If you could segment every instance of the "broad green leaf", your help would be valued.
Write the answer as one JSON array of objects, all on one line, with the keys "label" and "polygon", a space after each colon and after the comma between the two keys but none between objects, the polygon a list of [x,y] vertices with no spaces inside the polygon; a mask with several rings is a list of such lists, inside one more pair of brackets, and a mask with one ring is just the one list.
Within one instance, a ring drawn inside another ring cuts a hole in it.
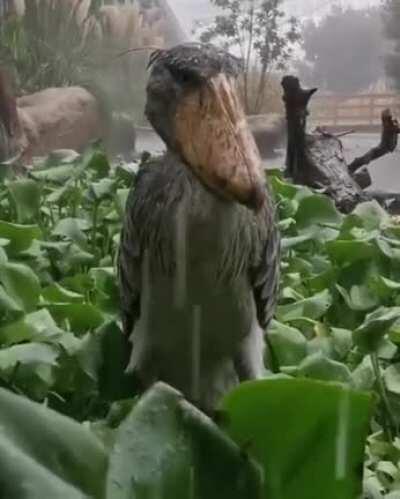
[{"label": "broad green leaf", "polygon": [[17,316],[23,314],[23,308],[22,304],[18,301],[14,300],[5,289],[1,284],[0,286],[0,317],[4,317],[6,314],[10,314],[13,316]]},{"label": "broad green leaf", "polygon": [[339,240],[335,241],[326,242],[326,248],[328,253],[332,259],[334,261],[338,264],[342,265],[359,261],[372,259],[376,254],[376,250],[373,244],[365,241],[349,240]]},{"label": "broad green leaf", "polygon": [[18,321],[12,322],[0,328],[0,344],[7,346],[23,342],[24,341],[36,341],[48,339],[63,332],[57,327],[57,326],[54,320],[46,308],[26,315]]},{"label": "broad green leaf", "polygon": [[400,478],[399,475],[400,471],[392,462],[388,461],[380,461],[377,467],[378,476],[382,474],[384,479],[388,477],[389,478],[388,483],[388,485],[397,479]]},{"label": "broad green leaf", "polygon": [[88,274],[93,278],[96,289],[94,299],[96,304],[105,312],[114,314],[119,312],[120,303],[120,299],[118,286],[114,268],[110,267],[104,267],[100,268],[92,268]]},{"label": "broad green leaf", "polygon": [[90,229],[91,225],[89,222],[83,219],[71,218],[66,218],[59,221],[53,230],[53,234],[57,236],[65,237],[74,242],[81,247],[86,247],[87,238],[83,231]]},{"label": "broad green leaf", "polygon": [[[84,336],[80,342],[79,347],[74,354],[83,372],[94,382],[98,383],[99,378],[99,374],[103,361],[102,355],[106,352],[101,351],[101,335],[96,332],[89,332]],[[119,362],[117,358],[115,362]]]},{"label": "broad green leaf", "polygon": [[19,397],[0,388],[0,425],[2,429],[0,437],[0,460],[1,476],[0,480],[2,496],[12,499],[52,498],[57,499],[83,499],[87,497],[99,498],[103,497],[104,481],[107,463],[106,455],[102,445],[91,432],[80,424],[60,415],[44,406],[32,402],[23,397]]},{"label": "broad green leaf", "polygon": [[41,188],[38,182],[30,179],[22,179],[13,181],[6,183],[15,205],[17,212],[17,219],[19,223],[23,223],[37,220],[41,202]]},{"label": "broad green leaf", "polygon": [[52,203],[60,205],[68,202],[68,200],[79,199],[81,196],[81,192],[74,184],[68,183],[67,184],[54,190],[51,194],[48,195],[46,199],[47,203]]},{"label": "broad green leaf", "polygon": [[53,499],[84,499],[85,495],[80,491],[57,476],[57,474],[50,473],[47,469],[26,453],[11,441],[3,432],[0,436],[0,467],[1,471],[0,486],[2,493],[2,497],[9,499],[38,499],[46,497],[50,497]]},{"label": "broad green leaf", "polygon": [[275,176],[273,176],[270,181],[275,193],[281,195],[285,198],[291,199],[295,197],[301,187],[294,185],[279,178]]},{"label": "broad green leaf", "polygon": [[44,299],[49,302],[62,303],[84,303],[84,297],[82,294],[76,293],[67,289],[58,284],[59,283],[54,283],[50,286],[42,290],[42,295]]},{"label": "broad green leaf", "polygon": [[77,174],[77,167],[74,165],[67,164],[69,165],[65,165],[53,167],[47,169],[32,171],[31,174],[35,179],[48,182],[53,182],[59,184],[63,184],[72,178]]},{"label": "broad green leaf", "polygon": [[7,262],[8,261],[8,257],[6,252],[4,248],[0,244],[0,265]]},{"label": "broad green leaf", "polygon": [[125,208],[128,197],[130,190],[131,189],[117,189],[117,194],[115,198],[115,205],[118,213],[121,218],[122,218],[125,212]]},{"label": "broad green leaf", "polygon": [[97,202],[109,197],[113,196],[116,186],[116,184],[114,180],[108,178],[104,178],[99,181],[91,183],[89,189],[89,195],[93,200]]},{"label": "broad green leaf", "polygon": [[40,239],[42,234],[40,228],[35,225],[21,225],[10,223],[0,220],[0,238],[8,239],[10,242],[6,249],[7,253],[12,255],[25,250],[30,247],[34,239]]},{"label": "broad green leaf", "polygon": [[320,352],[307,357],[299,366],[297,372],[298,376],[302,377],[311,378],[323,381],[335,381],[343,383],[351,383],[351,373],[348,367],[344,363],[338,362],[328,358]]},{"label": "broad green leaf", "polygon": [[93,291],[94,287],[94,279],[88,274],[77,274],[71,277],[67,277],[63,279],[62,284],[65,287],[79,294],[84,294]]},{"label": "broad green leaf", "polygon": [[387,368],[384,373],[384,378],[386,386],[389,391],[398,395],[400,395],[400,364],[395,364],[397,365],[392,365]]},{"label": "broad green leaf", "polygon": [[332,339],[332,343],[334,348],[337,353],[341,358],[345,358],[350,351],[353,345],[352,338],[352,332],[348,330],[340,328],[331,328],[330,334]]},{"label": "broad green leaf", "polygon": [[348,307],[353,310],[358,311],[367,311],[371,310],[375,308],[379,305],[379,300],[377,296],[366,285],[352,286],[349,293],[345,288],[336,284],[336,287],[344,299]]},{"label": "broad green leaf", "polygon": [[0,349],[0,372],[8,374],[19,364],[23,365],[30,364],[28,365],[46,364],[50,366],[55,366],[59,352],[55,347],[42,343],[30,343],[17,345],[6,348]]},{"label": "broad green leaf", "polygon": [[300,230],[313,225],[328,224],[340,224],[343,216],[339,213],[334,204],[327,196],[316,194],[305,198],[300,201],[298,210],[295,218],[296,218],[297,223]]},{"label": "broad green leaf", "polygon": [[391,218],[387,212],[381,207],[377,201],[371,201],[369,202],[361,203],[354,209],[353,214],[359,217],[362,222],[364,227],[369,231],[376,229],[384,228],[390,224]]},{"label": "broad green leaf", "polygon": [[360,496],[362,489],[362,474],[365,442],[368,431],[372,407],[372,399],[368,394],[360,393],[332,384],[308,380],[288,380],[278,379],[245,383],[226,396],[221,407],[226,415],[226,429],[235,442],[244,447],[264,468],[264,497],[270,499],[354,499]]},{"label": "broad green leaf", "polygon": [[104,153],[99,146],[99,144],[94,144],[84,152],[78,164],[79,170],[85,172],[90,169],[96,173],[98,178],[103,178],[107,176],[110,170],[110,165],[107,158]]},{"label": "broad green leaf", "polygon": [[30,268],[23,264],[7,262],[0,266],[0,281],[11,299],[15,301],[21,308],[27,312],[33,311],[36,307],[39,301],[39,297],[41,290],[39,280],[35,273]]},{"label": "broad green leaf", "polygon": [[152,497],[163,499],[181,498],[206,499],[260,499],[261,477],[259,469],[251,459],[245,459],[240,448],[222,433],[214,423],[185,401],[178,392],[163,384],[157,384],[140,400],[118,429],[115,445],[110,457],[110,465],[107,478],[107,499],[146,499]]},{"label": "broad green leaf", "polygon": [[379,249],[382,253],[384,255],[391,260],[395,261],[396,262],[400,261],[400,249],[392,246],[388,241],[381,237],[377,237],[379,238],[376,238],[376,244]]},{"label": "broad green leaf", "polygon": [[353,338],[356,345],[365,353],[371,353],[377,351],[382,342],[383,339],[392,325],[400,318],[400,307],[389,308],[381,307],[375,311],[368,315],[363,323],[354,331]]},{"label": "broad green leaf", "polygon": [[267,333],[269,340],[272,345],[274,355],[276,356],[280,366],[287,366],[296,365],[303,360],[307,353],[307,342],[303,334],[298,330],[283,324],[277,321],[273,321],[273,322]]},{"label": "broad green leaf", "polygon": [[397,294],[400,289],[400,283],[387,278],[381,275],[370,276],[372,277],[369,280],[369,285],[372,290],[382,299],[386,299],[392,296]]},{"label": "broad green leaf", "polygon": [[64,257],[64,259],[61,263],[66,265],[69,273],[69,269],[74,270],[80,266],[88,266],[92,265],[95,260],[95,258],[93,254],[86,251],[76,244],[72,244],[69,248],[67,252]]},{"label": "broad green leaf", "polygon": [[356,389],[361,390],[372,390],[376,381],[376,377],[373,366],[369,355],[362,360],[362,361],[355,369],[352,373],[352,384]]},{"label": "broad green leaf", "polygon": [[329,309],[332,303],[332,296],[328,290],[325,290],[311,297],[291,304],[278,307],[277,314],[278,320],[282,322],[291,321],[305,317],[316,320],[322,317]]},{"label": "broad green leaf", "polygon": [[368,478],[365,482],[363,499],[385,499],[382,494],[384,491],[384,489],[377,478],[373,476],[373,477]]},{"label": "broad green leaf", "polygon": [[316,236],[315,232],[311,232],[304,235],[296,236],[292,237],[282,238],[281,245],[281,246],[283,250],[287,250],[298,246],[301,245],[306,242],[314,240]]},{"label": "broad green leaf", "polygon": [[84,332],[98,328],[103,322],[103,316],[99,309],[90,304],[84,303],[71,303],[67,304],[63,303],[52,303],[47,306],[50,312],[57,322],[61,325],[66,321],[70,324],[71,328],[74,332]]}]

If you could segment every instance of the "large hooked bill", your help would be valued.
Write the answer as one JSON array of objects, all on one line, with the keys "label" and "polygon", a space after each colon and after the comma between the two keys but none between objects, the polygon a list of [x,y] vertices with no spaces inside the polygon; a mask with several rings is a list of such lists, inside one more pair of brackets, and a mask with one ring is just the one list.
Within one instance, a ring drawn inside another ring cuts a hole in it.
[{"label": "large hooked bill", "polygon": [[256,211],[262,208],[266,197],[265,180],[259,152],[247,121],[238,93],[235,80],[224,74],[219,74],[210,80],[188,91],[178,106],[175,123],[176,145],[184,161],[205,184],[225,199],[237,201]]}]

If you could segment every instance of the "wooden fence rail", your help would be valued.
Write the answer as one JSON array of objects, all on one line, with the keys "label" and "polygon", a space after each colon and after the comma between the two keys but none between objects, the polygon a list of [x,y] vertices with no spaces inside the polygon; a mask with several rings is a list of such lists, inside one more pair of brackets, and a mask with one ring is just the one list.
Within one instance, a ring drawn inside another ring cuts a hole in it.
[{"label": "wooden fence rail", "polygon": [[347,128],[354,128],[361,131],[368,131],[380,128],[382,111],[386,108],[390,108],[395,116],[400,117],[400,94],[390,93],[383,94],[372,94],[316,96],[310,108],[311,114],[310,120],[313,124],[330,128],[338,129]]}]

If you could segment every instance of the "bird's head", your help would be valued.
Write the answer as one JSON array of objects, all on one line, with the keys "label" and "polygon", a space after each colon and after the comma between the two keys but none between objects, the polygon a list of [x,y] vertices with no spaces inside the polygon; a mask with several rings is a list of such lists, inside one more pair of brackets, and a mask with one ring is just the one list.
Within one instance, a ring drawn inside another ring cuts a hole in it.
[{"label": "bird's head", "polygon": [[147,87],[146,116],[170,150],[174,151],[204,184],[225,199],[235,200],[257,211],[263,206],[266,194],[260,156],[245,115],[239,96],[237,85],[237,79],[242,70],[241,61],[227,52],[208,44],[198,44],[193,43],[180,45],[168,50],[160,50],[153,53],[149,64],[151,71]]}]

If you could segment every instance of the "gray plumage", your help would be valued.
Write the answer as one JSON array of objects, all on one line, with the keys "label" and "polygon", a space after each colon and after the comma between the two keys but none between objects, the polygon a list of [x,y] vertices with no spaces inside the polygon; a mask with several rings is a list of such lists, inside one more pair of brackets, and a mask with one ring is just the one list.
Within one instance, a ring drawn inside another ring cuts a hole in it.
[{"label": "gray plumage", "polygon": [[222,395],[240,381],[257,378],[263,375],[263,335],[273,316],[277,298],[279,274],[279,236],[275,220],[275,209],[270,192],[264,206],[258,214],[238,203],[221,199],[201,183],[173,151],[169,151],[163,158],[146,163],[140,170],[128,199],[120,246],[119,267],[123,327],[133,344],[130,366],[139,376],[145,388],[157,380],[162,380],[174,386],[205,410],[212,410]]}]

